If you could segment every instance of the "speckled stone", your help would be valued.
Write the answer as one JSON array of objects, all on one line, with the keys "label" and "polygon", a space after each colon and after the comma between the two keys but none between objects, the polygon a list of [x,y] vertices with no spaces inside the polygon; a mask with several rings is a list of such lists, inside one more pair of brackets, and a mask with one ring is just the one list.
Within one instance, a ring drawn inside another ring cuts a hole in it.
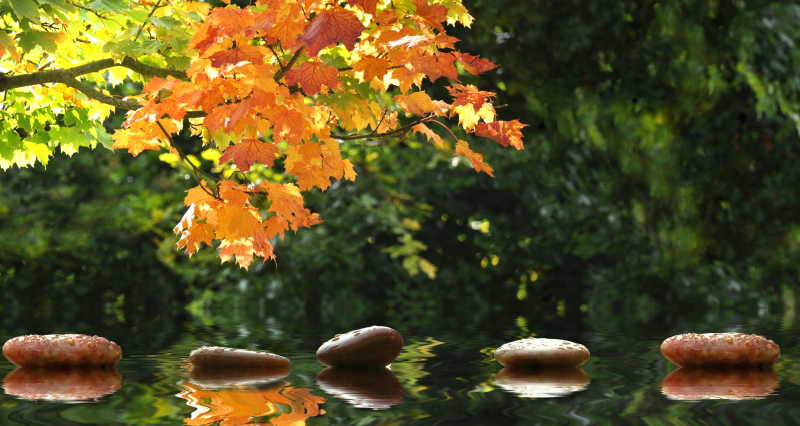
[{"label": "speckled stone", "polygon": [[109,367],[114,365],[122,358],[122,351],[119,345],[103,337],[78,334],[51,334],[49,335],[32,335],[20,336],[7,340],[3,346],[3,355],[11,362],[21,367]]},{"label": "speckled stone", "polygon": [[560,339],[538,338],[526,338],[501,345],[495,352],[495,359],[505,367],[521,368],[530,367],[576,367],[586,362],[590,356],[589,350],[584,345]]},{"label": "speckled stone", "polygon": [[703,366],[718,366],[722,367],[735,366],[753,366],[770,365],[777,361],[780,356],[780,348],[774,341],[758,335],[730,332],[725,333],[689,333],[672,336],[663,341],[660,348],[662,354],[673,363],[684,367]]}]

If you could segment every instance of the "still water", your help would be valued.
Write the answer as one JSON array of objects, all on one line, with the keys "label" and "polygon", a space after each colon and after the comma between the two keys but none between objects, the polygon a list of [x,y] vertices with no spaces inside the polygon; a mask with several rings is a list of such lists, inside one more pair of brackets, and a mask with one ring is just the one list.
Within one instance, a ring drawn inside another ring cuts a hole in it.
[{"label": "still water", "polygon": [[[781,425],[800,424],[800,364],[795,359],[800,352],[798,329],[756,330],[729,325],[724,331],[745,331],[767,335],[782,346],[782,358],[773,370],[710,372],[692,376],[680,373],[659,354],[660,341],[667,335],[616,333],[597,323],[567,335],[556,333],[545,337],[565,338],[585,343],[593,353],[590,361],[579,369],[560,371],[534,371],[522,374],[505,371],[492,359],[491,350],[508,340],[526,335],[516,323],[493,339],[480,330],[444,331],[440,334],[407,335],[404,350],[389,371],[328,371],[313,358],[319,340],[316,332],[284,334],[277,323],[266,326],[248,346],[249,330],[200,326],[190,321],[173,345],[153,353],[146,342],[127,349],[117,371],[77,380],[71,376],[28,379],[46,382],[56,392],[82,385],[113,393],[83,402],[30,401],[4,393],[0,399],[0,423],[28,425],[143,424],[231,425],[248,424],[302,425],[353,424],[361,425],[508,424],[624,424]],[[283,379],[243,373],[230,375],[192,375],[183,364],[188,352],[203,344],[230,345],[276,351],[292,360],[292,372]],[[662,384],[669,375],[684,387],[676,391]],[[1,373],[14,381],[13,367],[4,361]],[[402,331],[402,325],[388,324]]]}]

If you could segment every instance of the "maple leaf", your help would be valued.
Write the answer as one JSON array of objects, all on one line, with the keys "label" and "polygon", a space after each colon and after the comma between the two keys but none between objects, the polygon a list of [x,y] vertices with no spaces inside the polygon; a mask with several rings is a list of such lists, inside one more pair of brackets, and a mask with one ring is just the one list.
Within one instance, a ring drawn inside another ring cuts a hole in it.
[{"label": "maple leaf", "polygon": [[444,31],[444,28],[441,23],[447,19],[448,9],[441,5],[429,5],[429,0],[413,0],[416,7],[416,14],[422,18],[440,31]]},{"label": "maple leaf", "polygon": [[479,57],[460,52],[454,52],[458,57],[459,62],[461,63],[465,70],[474,75],[477,75],[493,69],[497,67],[497,64]]},{"label": "maple leaf", "polygon": [[432,100],[428,94],[424,92],[418,91],[419,92],[414,92],[408,95],[398,95],[394,97],[395,101],[409,113],[414,115],[423,116],[430,112],[434,111],[436,107],[433,103]]},{"label": "maple leaf", "polygon": [[473,105],[476,111],[480,109],[484,103],[488,102],[491,98],[495,97],[495,93],[486,91],[480,91],[475,85],[467,85],[455,84],[447,87],[448,91],[453,98],[453,106],[457,106],[469,104]]},{"label": "maple leaf", "polygon": [[204,243],[205,244],[212,247],[214,234],[214,227],[207,223],[195,223],[186,230],[182,232],[181,236],[177,244],[178,249],[183,248],[190,256],[196,253]]},{"label": "maple leaf", "polygon": [[279,149],[275,144],[262,142],[253,138],[243,140],[237,144],[229,146],[218,161],[222,164],[232,160],[241,171],[248,171],[254,163],[261,163],[271,167],[275,160],[276,155],[280,153]]},{"label": "maple leaf", "polygon": [[474,105],[470,104],[460,105],[453,107],[452,111],[459,116],[459,123],[466,131],[473,131],[479,120],[490,122],[494,121],[495,115],[495,111],[493,105],[489,103],[484,103],[479,109],[475,109]]},{"label": "maple leaf", "polygon": [[489,123],[479,123],[474,131],[476,135],[493,139],[505,147],[511,146],[519,150],[524,148],[522,140],[523,135],[521,129],[528,126],[516,120],[509,121],[497,121]]},{"label": "maple leaf", "polygon": [[359,61],[353,64],[353,69],[364,73],[364,80],[369,81],[375,78],[382,79],[387,72],[390,65],[389,60],[368,55],[359,60]]},{"label": "maple leaf", "polygon": [[493,177],[493,169],[485,162],[482,154],[472,151],[468,143],[462,140],[458,140],[456,144],[455,154],[464,156],[469,160],[475,170],[479,172],[483,172]]},{"label": "maple leaf", "polygon": [[187,193],[184,199],[184,204],[187,206],[216,200],[212,194],[213,194],[205,181],[204,179],[200,184],[186,191]]},{"label": "maple leaf", "polygon": [[322,49],[340,42],[350,49],[354,49],[356,40],[365,28],[355,14],[351,11],[338,7],[333,9],[324,11],[318,14],[308,26],[305,31],[298,39],[308,45],[308,54],[313,57]]},{"label": "maple leaf", "polygon": [[252,239],[242,238],[241,239],[227,240],[222,241],[219,248],[219,254],[222,264],[234,258],[236,259],[236,263],[242,268],[247,269],[254,259],[255,250],[254,249]]},{"label": "maple leaf", "polygon": [[338,80],[339,71],[334,67],[323,64],[320,60],[306,62],[295,68],[290,69],[285,76],[287,84],[292,85],[299,85],[307,96],[313,96],[320,92],[322,84],[333,90],[337,89],[339,85],[339,78]]},{"label": "maple leaf", "polygon": [[[322,222],[317,214],[313,213],[308,209],[304,207],[304,201],[299,189],[295,184],[285,184],[269,182],[263,182],[260,188],[267,193],[271,203],[269,210],[287,222],[291,224],[292,229],[296,231],[300,227],[308,227]],[[276,230],[281,228],[280,223],[272,220],[269,225],[276,234]]]},{"label": "maple leaf", "polygon": [[231,205],[244,205],[248,200],[250,196],[247,186],[240,184],[238,184],[230,180],[222,180],[219,184],[219,193],[221,198]]},{"label": "maple leaf", "polygon": [[435,55],[430,55],[413,58],[411,62],[416,71],[426,74],[432,82],[443,76],[454,80],[458,80],[457,75],[457,70],[453,64],[456,58],[452,53],[442,53]]},{"label": "maple leaf", "polygon": [[434,146],[442,150],[449,151],[449,148],[446,142],[437,134],[424,123],[419,123],[411,127],[412,131],[419,133],[423,135],[434,144]]},{"label": "maple leaf", "polygon": [[260,227],[260,221],[256,212],[252,207],[247,207],[231,204],[226,205],[219,209],[217,216],[216,238],[221,239],[235,240],[240,238],[244,238],[254,234]]},{"label": "maple leaf", "polygon": [[135,157],[145,150],[162,150],[162,144],[160,140],[156,138],[152,138],[139,134],[128,129],[123,129],[114,133],[113,136],[114,142],[112,146],[113,149],[127,149],[130,154]]},{"label": "maple leaf", "polygon": [[360,8],[365,12],[370,14],[375,15],[376,11],[376,7],[379,0],[348,0],[347,2],[352,5],[356,6]]},{"label": "maple leaf", "polygon": [[259,46],[245,45],[240,45],[235,48],[217,52],[208,57],[210,58],[212,67],[219,68],[225,65],[234,65],[244,61],[256,64],[260,64],[264,63],[264,58],[265,54],[264,49]]}]

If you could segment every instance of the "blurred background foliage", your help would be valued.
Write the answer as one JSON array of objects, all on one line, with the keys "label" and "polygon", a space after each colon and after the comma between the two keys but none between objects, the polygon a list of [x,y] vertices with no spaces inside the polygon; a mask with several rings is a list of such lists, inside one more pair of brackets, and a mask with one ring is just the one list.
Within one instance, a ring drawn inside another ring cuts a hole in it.
[{"label": "blurred background foliage", "polygon": [[[464,2],[477,19],[471,29],[454,28],[462,51],[478,54],[502,66],[478,78],[464,75],[463,81],[498,93],[501,118],[525,121],[525,151],[509,152],[488,141],[477,146],[496,170],[494,180],[439,152],[413,135],[397,140],[348,143],[345,149],[360,173],[356,182],[336,183],[328,192],[309,192],[307,202],[326,222],[286,237],[277,247],[278,262],[256,265],[246,272],[231,264],[219,265],[217,255],[208,249],[190,259],[175,251],[171,229],[183,212],[183,190],[196,184],[193,176],[172,158],[146,152],[136,159],[100,148],[32,169],[11,170],[0,175],[0,278],[4,309],[0,324],[9,334],[56,331],[51,324],[78,324],[90,333],[100,316],[109,328],[157,327],[159,338],[169,342],[187,316],[211,326],[263,327],[265,320],[278,321],[286,328],[301,327],[334,331],[377,322],[402,324],[409,333],[475,328],[498,317],[514,318],[522,333],[533,332],[568,316],[575,331],[585,322],[611,327],[684,328],[708,318],[765,318],[781,310],[784,322],[795,323],[797,263],[800,246],[798,209],[800,104],[799,5],[755,0],[602,1],[478,0]],[[194,148],[193,156],[207,168],[215,167],[215,154]],[[445,98],[440,85],[424,87]],[[163,347],[149,336],[146,346]]]}]

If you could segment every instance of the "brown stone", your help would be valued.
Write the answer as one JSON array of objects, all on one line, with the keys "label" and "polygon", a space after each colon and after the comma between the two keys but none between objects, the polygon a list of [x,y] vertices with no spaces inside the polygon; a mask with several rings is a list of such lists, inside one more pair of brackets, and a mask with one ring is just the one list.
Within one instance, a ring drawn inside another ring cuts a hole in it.
[{"label": "brown stone", "polygon": [[403,339],[399,332],[391,328],[383,326],[372,326],[347,332],[343,334],[339,334],[322,344],[316,352],[316,357],[321,363],[332,366],[375,366],[382,367],[391,363],[400,352],[404,344]]},{"label": "brown stone", "polygon": [[718,366],[722,367],[739,366],[751,366],[772,365],[780,356],[780,348],[775,342],[762,336],[739,333],[708,333],[702,334],[688,333],[670,337],[663,341],[660,348],[663,355],[672,362],[680,366],[688,367],[693,366]]},{"label": "brown stone", "polygon": [[209,368],[239,368],[287,370],[290,368],[290,360],[284,357],[270,352],[249,350],[214,346],[203,346],[191,352],[189,356],[188,360],[193,366]]},{"label": "brown stone", "polygon": [[521,368],[530,367],[576,367],[586,362],[590,356],[588,349],[583,345],[560,339],[538,338],[526,338],[504,344],[495,351],[495,359],[505,367]]}]

